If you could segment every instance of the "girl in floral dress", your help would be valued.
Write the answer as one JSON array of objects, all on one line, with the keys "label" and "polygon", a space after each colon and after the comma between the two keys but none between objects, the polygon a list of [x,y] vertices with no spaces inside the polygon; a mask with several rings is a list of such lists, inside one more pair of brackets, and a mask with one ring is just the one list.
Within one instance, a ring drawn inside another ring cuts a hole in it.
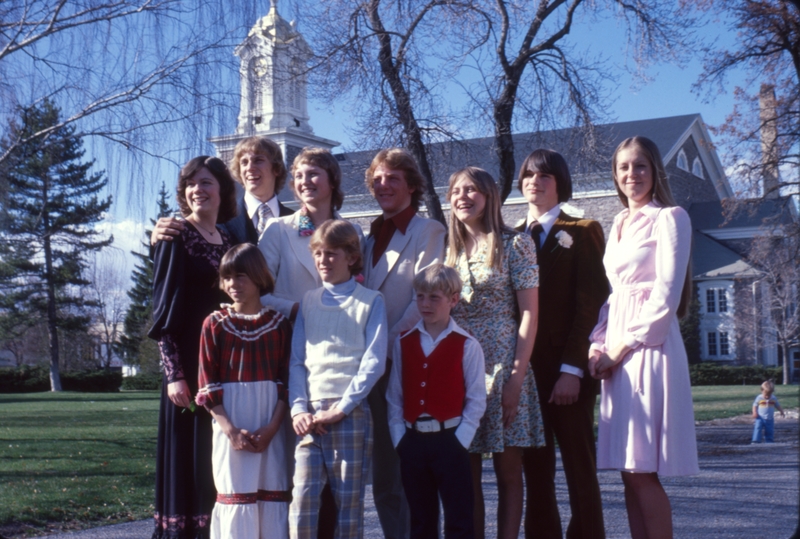
[{"label": "girl in floral dress", "polygon": [[536,386],[532,369],[528,368],[536,333],[538,309],[538,271],[534,243],[530,237],[505,227],[500,212],[500,199],[496,183],[489,173],[479,168],[468,167],[451,175],[447,196],[451,204],[447,263],[458,271],[463,282],[461,300],[452,311],[453,318],[480,341],[485,357],[487,396],[487,409],[470,448],[475,494],[475,537],[482,539],[484,527],[484,505],[481,487],[481,453],[492,453],[499,493],[498,520],[498,539],[509,539],[518,537],[523,507],[522,452],[525,447],[544,446],[543,427]]},{"label": "girl in floral dress", "polygon": [[288,449],[281,428],[288,411],[288,364],[291,346],[291,326],[284,316],[270,308],[261,306],[260,296],[272,291],[274,281],[260,252],[252,244],[240,244],[226,253],[220,265],[220,286],[233,300],[233,305],[226,305],[206,318],[201,336],[198,404],[206,406],[213,418],[213,475],[218,494],[212,515],[211,538],[284,539],[288,537],[288,504],[291,499],[290,484],[286,462]]}]

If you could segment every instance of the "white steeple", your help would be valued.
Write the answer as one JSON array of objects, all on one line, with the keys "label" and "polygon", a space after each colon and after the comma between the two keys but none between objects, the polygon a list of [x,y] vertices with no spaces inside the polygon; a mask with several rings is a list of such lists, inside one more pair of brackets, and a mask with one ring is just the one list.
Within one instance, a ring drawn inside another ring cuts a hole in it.
[{"label": "white steeple", "polygon": [[276,129],[293,127],[308,133],[314,133],[308,123],[306,65],[312,53],[304,39],[296,30],[293,23],[288,23],[277,13],[277,0],[271,0],[269,13],[257,21],[241,44],[235,49],[234,54],[240,57],[241,103],[238,119],[237,134],[258,134]]},{"label": "white steeple", "polygon": [[307,103],[307,71],[312,52],[307,43],[297,30],[293,20],[290,24],[279,15],[276,0],[271,0],[268,14],[260,18],[250,30],[246,37],[233,53],[240,58],[240,107],[235,134],[210,138],[217,148],[217,154],[227,161],[236,143],[243,138],[256,135],[266,136],[280,145],[288,166],[295,156],[304,146],[316,146],[331,148],[340,143],[314,135],[310,125]]}]

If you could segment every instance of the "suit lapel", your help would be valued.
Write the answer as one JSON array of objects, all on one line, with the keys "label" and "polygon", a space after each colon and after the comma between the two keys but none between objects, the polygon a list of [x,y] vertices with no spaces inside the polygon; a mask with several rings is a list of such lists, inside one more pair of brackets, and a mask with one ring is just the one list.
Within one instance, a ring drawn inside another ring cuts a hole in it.
[{"label": "suit lapel", "polygon": [[542,247],[539,258],[540,272],[540,279],[550,272],[564,252],[565,248],[561,247],[558,242],[557,234],[565,229],[568,222],[564,219],[568,217],[564,212],[561,212],[554,223]]},{"label": "suit lapel", "polygon": [[374,238],[370,238],[367,251],[368,258],[364,262],[370,266],[369,284],[371,289],[378,290],[381,286],[398,261],[403,250],[409,241],[413,233],[419,217],[415,215],[410,221],[405,234],[401,233],[399,230],[394,233],[385,253],[374,267],[372,267],[372,251],[374,247]]},{"label": "suit lapel", "polygon": [[317,273],[311,253],[309,249],[309,238],[300,236],[298,232],[298,225],[299,213],[292,217],[291,226],[286,230],[288,237],[288,241],[297,259],[302,265],[312,276],[316,278]]}]

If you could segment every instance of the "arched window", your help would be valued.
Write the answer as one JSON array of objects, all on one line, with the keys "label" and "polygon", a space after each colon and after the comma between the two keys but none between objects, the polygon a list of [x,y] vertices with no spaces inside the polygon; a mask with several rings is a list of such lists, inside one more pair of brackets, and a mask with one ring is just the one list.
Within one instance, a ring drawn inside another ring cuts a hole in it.
[{"label": "arched window", "polygon": [[679,152],[677,159],[677,167],[688,172],[689,170],[688,160],[685,152],[682,148]]},{"label": "arched window", "polygon": [[697,157],[696,157],[693,162],[692,169],[692,174],[700,178],[703,178],[703,169],[702,164],[699,158]]}]

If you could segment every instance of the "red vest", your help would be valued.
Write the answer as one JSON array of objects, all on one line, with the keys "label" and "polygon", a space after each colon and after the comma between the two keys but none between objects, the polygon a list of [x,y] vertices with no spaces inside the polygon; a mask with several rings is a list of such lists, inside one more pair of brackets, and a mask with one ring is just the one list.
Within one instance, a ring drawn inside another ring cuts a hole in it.
[{"label": "red vest", "polygon": [[468,337],[453,331],[439,343],[427,358],[424,354],[420,342],[420,331],[416,328],[401,338],[403,401],[404,419],[412,424],[423,412],[442,422],[462,414],[466,390],[463,371],[463,358],[464,344]]}]

